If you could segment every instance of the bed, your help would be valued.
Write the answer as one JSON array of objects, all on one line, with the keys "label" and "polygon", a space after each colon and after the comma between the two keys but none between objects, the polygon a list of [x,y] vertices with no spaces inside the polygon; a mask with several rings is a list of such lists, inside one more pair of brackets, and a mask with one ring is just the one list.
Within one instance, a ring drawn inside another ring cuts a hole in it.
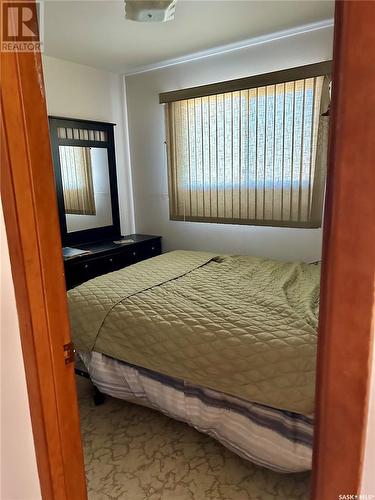
[{"label": "bed", "polygon": [[261,465],[283,472],[296,472],[311,468],[315,374],[316,341],[320,264],[288,263],[246,256],[224,256],[203,252],[174,251],[91,280],[68,292],[73,340],[95,385],[104,393],[152,407],[212,435],[241,456]]}]

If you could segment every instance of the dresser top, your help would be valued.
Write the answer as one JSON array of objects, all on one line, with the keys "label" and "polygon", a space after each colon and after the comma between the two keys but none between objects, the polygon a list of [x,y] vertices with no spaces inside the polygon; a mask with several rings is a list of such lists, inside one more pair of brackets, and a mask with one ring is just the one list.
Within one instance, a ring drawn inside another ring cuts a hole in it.
[{"label": "dresser top", "polygon": [[[120,237],[120,239],[125,240],[133,240],[126,243],[117,244],[112,241],[114,240],[106,240],[98,242],[78,245],[70,248],[74,248],[87,251],[90,251],[90,256],[95,255],[106,252],[120,250],[125,247],[144,242],[153,240],[157,240],[161,238],[161,236],[150,235],[140,234],[131,234]],[[64,260],[68,260],[70,257],[64,257]]]}]

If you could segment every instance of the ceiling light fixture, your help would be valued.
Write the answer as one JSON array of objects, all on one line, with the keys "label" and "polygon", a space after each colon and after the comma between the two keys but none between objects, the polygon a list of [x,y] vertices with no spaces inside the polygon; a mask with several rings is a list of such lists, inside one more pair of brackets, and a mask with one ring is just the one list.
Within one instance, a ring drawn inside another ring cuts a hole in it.
[{"label": "ceiling light fixture", "polygon": [[131,20],[139,22],[166,22],[174,19],[175,9],[177,0],[165,0],[161,1],[155,0],[125,0],[125,18]]}]

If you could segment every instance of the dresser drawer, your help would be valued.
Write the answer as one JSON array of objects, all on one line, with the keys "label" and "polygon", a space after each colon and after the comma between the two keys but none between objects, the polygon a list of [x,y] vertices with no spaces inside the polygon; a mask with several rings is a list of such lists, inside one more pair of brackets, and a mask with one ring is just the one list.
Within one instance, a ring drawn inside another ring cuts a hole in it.
[{"label": "dresser drawer", "polygon": [[67,290],[96,277],[105,274],[121,269],[135,263],[160,254],[161,252],[161,238],[153,238],[145,241],[133,242],[135,243],[122,246],[118,245],[109,250],[101,251],[97,256],[91,255],[65,261],[65,273]]},{"label": "dresser drawer", "polygon": [[102,274],[107,273],[118,270],[131,264],[135,262],[135,257],[133,254],[133,249],[127,248],[121,250],[121,251],[106,255],[101,257],[102,261]]},{"label": "dresser drawer", "polygon": [[95,277],[117,270],[129,265],[134,262],[134,257],[130,249],[127,251],[123,251],[105,255],[98,257],[70,263],[66,265],[66,272],[71,286],[75,286]]},{"label": "dresser drawer", "polygon": [[93,259],[87,259],[80,261],[69,262],[65,264],[65,270],[67,286],[68,289],[78,285],[93,278],[102,274],[106,272],[106,264],[102,258],[97,258]]},{"label": "dresser drawer", "polygon": [[155,240],[139,244],[140,249],[140,253],[142,257],[142,259],[147,259],[161,254],[161,243],[160,238],[159,240]]}]

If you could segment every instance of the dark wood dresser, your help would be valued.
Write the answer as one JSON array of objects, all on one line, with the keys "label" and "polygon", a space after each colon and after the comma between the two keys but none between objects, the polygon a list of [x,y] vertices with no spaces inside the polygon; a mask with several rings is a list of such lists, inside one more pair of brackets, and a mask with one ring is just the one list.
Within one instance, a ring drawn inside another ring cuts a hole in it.
[{"label": "dark wood dresser", "polygon": [[77,245],[77,248],[90,252],[90,253],[72,258],[64,257],[64,262],[66,285],[68,290],[82,283],[100,275],[114,271],[154,256],[161,254],[161,237],[157,236],[137,234],[123,236],[122,239],[130,239],[134,241],[128,243],[116,244],[111,240],[104,241],[88,244]]}]

